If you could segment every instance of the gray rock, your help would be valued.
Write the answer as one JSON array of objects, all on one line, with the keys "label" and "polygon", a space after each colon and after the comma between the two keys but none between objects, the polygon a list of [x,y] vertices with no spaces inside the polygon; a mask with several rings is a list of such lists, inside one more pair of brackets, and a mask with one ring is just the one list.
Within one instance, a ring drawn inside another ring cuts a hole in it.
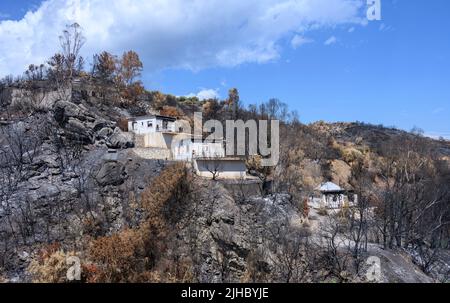
[{"label": "gray rock", "polygon": [[105,127],[98,131],[96,135],[98,140],[105,139],[106,139],[112,135],[114,131],[110,128],[109,127]]},{"label": "gray rock", "polygon": [[119,162],[113,161],[105,162],[96,175],[95,179],[99,185],[104,186],[113,185],[117,186],[122,184],[127,176],[126,174],[125,167]]},{"label": "gray rock", "polygon": [[90,144],[92,144],[94,140],[93,139],[93,134],[92,130],[88,129],[83,123],[78,120],[71,118],[70,118],[65,126],[65,130],[64,132],[67,137],[73,140],[79,141],[83,143]]},{"label": "gray rock", "polygon": [[41,166],[45,166],[48,168],[58,168],[60,167],[60,163],[56,154],[44,154],[34,159],[34,160],[32,164],[35,169],[41,167]]},{"label": "gray rock", "polygon": [[116,128],[113,133],[106,142],[106,144],[109,148],[118,149],[125,149],[134,147],[134,139],[132,134],[123,132],[118,128]]},{"label": "gray rock", "polygon": [[84,114],[83,116],[83,111],[75,104],[71,102],[65,101],[59,101],[55,103],[54,108],[54,116],[56,121],[62,124],[66,123],[67,122],[69,118],[76,118],[82,120],[86,119],[85,118]]}]

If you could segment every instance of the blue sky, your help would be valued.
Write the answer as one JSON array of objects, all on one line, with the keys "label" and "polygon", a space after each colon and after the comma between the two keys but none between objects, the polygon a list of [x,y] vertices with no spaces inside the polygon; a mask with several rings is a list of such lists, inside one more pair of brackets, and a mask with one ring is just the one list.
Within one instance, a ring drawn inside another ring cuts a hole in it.
[{"label": "blue sky", "polygon": [[[291,15],[280,9],[280,14],[292,22],[275,23],[286,29],[275,33],[270,25],[266,28],[255,22],[261,30],[248,30],[248,36],[239,31],[241,27],[227,27],[227,23],[219,23],[217,29],[224,28],[224,33],[208,33],[204,27],[214,28],[220,15],[208,24],[180,23],[175,15],[173,24],[154,23],[155,32],[142,32],[143,36],[157,36],[153,39],[141,41],[125,36],[111,44],[103,31],[92,32],[88,18],[82,26],[88,31],[88,39],[97,41],[108,50],[119,52],[129,47],[137,49],[149,67],[143,78],[147,87],[178,95],[196,94],[202,91],[217,94],[224,99],[230,87],[239,87],[242,100],[246,104],[264,101],[275,97],[289,104],[290,108],[298,111],[303,122],[322,120],[331,121],[361,121],[397,127],[408,130],[415,126],[422,128],[429,135],[450,137],[450,10],[450,2],[445,0],[422,1],[394,0],[382,0],[382,20],[365,23],[353,20],[354,16],[363,18],[364,6],[356,12],[346,5],[338,15],[325,6],[311,9],[316,19],[296,23],[295,18],[309,18],[301,13]],[[28,10],[39,10],[41,1],[13,0],[1,0],[0,5],[0,19],[21,21]],[[44,57],[46,47],[33,45],[25,55],[37,60]],[[132,24],[122,24],[129,30],[145,21],[134,14],[136,22]],[[271,2],[271,6],[261,7],[261,12],[272,11],[278,7]],[[293,48],[294,36],[301,37],[302,45]],[[62,11],[56,4],[41,12]],[[248,23],[258,20],[258,16],[244,16]],[[347,0],[331,0],[336,7]],[[236,13],[230,5],[222,13]],[[18,26],[7,31],[9,40]],[[171,35],[184,42],[178,46]],[[231,41],[236,34],[243,41]],[[325,23],[311,24],[328,17]],[[41,21],[34,27],[46,28]],[[0,24],[0,43],[2,39],[2,26],[9,26]],[[249,43],[244,50],[239,47],[242,43]],[[322,17],[321,12],[327,9],[331,11]],[[94,46],[87,45],[88,51],[96,50]],[[154,34],[159,29],[164,35],[158,36]],[[201,17],[205,16],[206,8],[202,8]],[[236,60],[233,64],[224,63],[222,58],[228,62]],[[90,0],[80,0],[82,5]],[[41,36],[35,31],[32,36]],[[184,38],[192,34],[193,39]],[[184,24],[186,29],[180,32]],[[179,48],[185,48],[181,54]],[[166,48],[158,47],[167,44]]]}]

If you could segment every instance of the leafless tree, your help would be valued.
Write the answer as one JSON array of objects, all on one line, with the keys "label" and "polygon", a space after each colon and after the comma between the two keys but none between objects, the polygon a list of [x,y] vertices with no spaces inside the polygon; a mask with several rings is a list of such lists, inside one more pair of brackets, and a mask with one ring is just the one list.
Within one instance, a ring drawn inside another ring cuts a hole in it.
[{"label": "leafless tree", "polygon": [[217,181],[220,176],[220,175],[223,170],[223,166],[219,158],[211,158],[213,159],[208,159],[206,162],[206,168],[208,171],[212,176],[212,180]]},{"label": "leafless tree", "polygon": [[279,281],[285,283],[299,283],[306,282],[309,277],[310,279],[310,274],[313,269],[313,263],[311,263],[309,259],[310,255],[309,253],[312,248],[309,231],[305,229],[298,230],[290,227],[288,219],[286,217],[286,223],[282,225],[272,225],[269,229],[269,241],[272,247],[272,253],[270,257],[274,265],[273,272],[275,281]]},{"label": "leafless tree", "polygon": [[86,40],[82,33],[81,27],[78,23],[74,23],[70,25],[67,25],[60,38],[59,36],[62,53],[65,59],[64,63],[67,74],[67,80],[71,81],[76,74],[82,69],[82,64],[83,60],[80,55],[80,51]]}]

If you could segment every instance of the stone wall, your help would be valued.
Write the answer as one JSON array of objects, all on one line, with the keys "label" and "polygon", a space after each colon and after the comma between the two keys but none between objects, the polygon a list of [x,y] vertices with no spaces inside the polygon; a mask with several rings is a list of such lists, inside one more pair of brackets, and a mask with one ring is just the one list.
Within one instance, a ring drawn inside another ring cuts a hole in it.
[{"label": "stone wall", "polygon": [[171,160],[172,159],[172,155],[170,150],[166,149],[154,148],[134,148],[133,151],[134,154],[139,157],[145,159],[167,160]]},{"label": "stone wall", "polygon": [[138,148],[145,148],[145,135],[135,135],[135,147]]}]

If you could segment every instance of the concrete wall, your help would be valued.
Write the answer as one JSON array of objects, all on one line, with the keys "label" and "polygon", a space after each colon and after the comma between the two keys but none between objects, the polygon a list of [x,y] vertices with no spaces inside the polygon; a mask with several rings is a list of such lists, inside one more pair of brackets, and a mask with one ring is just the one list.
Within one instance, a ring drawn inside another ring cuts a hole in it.
[{"label": "concrete wall", "polygon": [[172,151],[175,160],[184,161],[191,161],[193,157],[210,158],[216,158],[225,157],[225,151],[222,142],[213,143],[211,142],[193,142],[190,138],[183,140],[174,142],[174,144],[172,147]]},{"label": "concrete wall", "polygon": [[141,147],[152,148],[157,148],[168,149],[169,152],[171,152],[172,141],[173,139],[173,135],[169,134],[165,134],[160,132],[155,132],[157,133],[149,133],[144,135],[140,135],[141,141],[143,140],[143,146],[141,142]]},{"label": "concrete wall", "polygon": [[221,179],[235,179],[246,178],[246,166],[244,160],[215,159],[214,160],[194,159],[194,169],[197,175],[204,177],[210,178],[214,177],[211,171],[219,171],[218,178]]},{"label": "concrete wall", "polygon": [[170,150],[165,149],[151,148],[134,148],[133,151],[134,154],[139,157],[145,159],[166,160],[171,160],[172,156]]}]

